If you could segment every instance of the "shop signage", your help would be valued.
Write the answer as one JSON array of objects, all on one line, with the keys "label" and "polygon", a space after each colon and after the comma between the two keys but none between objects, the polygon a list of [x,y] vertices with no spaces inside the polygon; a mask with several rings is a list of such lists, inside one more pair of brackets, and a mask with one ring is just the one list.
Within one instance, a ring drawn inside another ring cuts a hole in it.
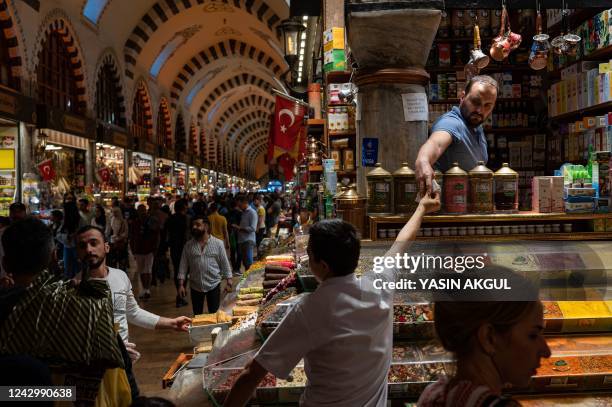
[{"label": "shop signage", "polygon": [[366,167],[371,166],[375,166],[378,158],[378,138],[362,138],[362,166]]},{"label": "shop signage", "polygon": [[201,167],[201,161],[200,157],[195,156],[193,161],[195,166],[200,167]]},{"label": "shop signage", "polygon": [[86,134],[87,132],[86,121],[83,119],[66,114],[62,118],[62,124],[64,128],[68,132],[72,132],[80,134]]},{"label": "shop signage", "polygon": [[155,155],[156,149],[156,145],[150,142],[144,140],[140,140],[140,144],[141,146],[140,150],[145,153],[151,155]]},{"label": "shop signage", "polygon": [[31,99],[17,93],[14,93],[0,87],[0,113],[4,114],[10,117],[10,118],[29,123],[36,123],[36,117],[35,102]]},{"label": "shop signage", "polygon": [[127,147],[128,145],[128,138],[127,134],[115,131],[113,131],[112,136],[112,140],[113,144],[118,146]]},{"label": "shop signage", "polygon": [[183,152],[179,152],[178,159],[178,161],[185,163],[188,163],[188,158],[189,160],[188,154],[187,154]]},{"label": "shop signage", "polygon": [[47,128],[91,139],[96,139],[96,125],[94,121],[89,119],[65,112],[61,110],[43,105],[38,105],[38,126],[42,128]]}]

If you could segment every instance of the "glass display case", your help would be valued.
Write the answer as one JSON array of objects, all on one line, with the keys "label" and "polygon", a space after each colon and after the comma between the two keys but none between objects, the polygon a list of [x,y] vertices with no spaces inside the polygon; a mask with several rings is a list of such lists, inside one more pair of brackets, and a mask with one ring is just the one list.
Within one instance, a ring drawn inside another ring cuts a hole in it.
[{"label": "glass display case", "polygon": [[153,157],[144,153],[136,152],[131,153],[131,160],[128,172],[128,192],[131,194],[137,194],[139,201],[146,201],[146,198],[151,195],[151,186],[153,166]]},{"label": "glass display case", "polygon": [[0,118],[1,129],[0,127],[0,216],[8,216],[9,212],[9,207],[15,200],[17,196],[18,176],[17,160],[18,152],[19,135],[17,124]]},{"label": "glass display case", "polygon": [[109,204],[113,197],[121,198],[125,189],[125,149],[104,143],[96,143],[96,178],[98,186],[99,196],[104,203]]}]

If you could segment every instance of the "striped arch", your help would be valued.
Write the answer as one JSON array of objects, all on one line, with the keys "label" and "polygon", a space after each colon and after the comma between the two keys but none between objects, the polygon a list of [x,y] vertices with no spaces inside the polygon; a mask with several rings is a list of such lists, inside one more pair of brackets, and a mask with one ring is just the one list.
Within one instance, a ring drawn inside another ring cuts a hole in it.
[{"label": "striped arch", "polygon": [[257,131],[252,133],[251,133],[248,141],[244,146],[244,151],[249,151],[255,147],[260,143],[263,141],[267,141],[268,139],[268,135],[266,131]]},{"label": "striped arch", "polygon": [[227,120],[231,119],[233,115],[237,114],[242,110],[252,106],[261,106],[265,110],[271,111],[274,106],[274,102],[261,96],[251,95],[236,102],[224,111],[223,115],[216,120],[215,130],[220,131],[220,130]]},{"label": "striped arch", "polygon": [[238,148],[238,146],[248,142],[252,141],[252,135],[255,133],[263,133],[267,134],[269,133],[268,129],[268,125],[264,122],[255,122],[247,127],[241,131],[242,140],[240,143],[236,143],[230,144],[234,148]]},{"label": "striped arch", "polygon": [[190,124],[189,137],[189,147],[188,151],[190,154],[199,155],[199,153],[201,149],[199,141],[200,141],[198,135],[197,128],[193,122]]},{"label": "striped arch", "polygon": [[158,108],[158,118],[156,131],[157,133],[157,144],[164,147],[172,149],[173,145],[171,120],[171,116],[168,101],[165,97],[162,97]]},{"label": "striped arch", "polygon": [[[152,110],[148,88],[142,79],[137,82],[136,90],[133,96],[131,113],[132,111],[132,127],[135,128],[135,123],[133,123],[133,117],[134,107],[136,103],[142,103],[142,107],[144,111],[144,128],[146,132],[146,136],[148,141],[153,141],[153,127]],[[138,131],[132,130],[132,134],[137,135]]]},{"label": "striped arch", "polygon": [[227,57],[240,56],[249,58],[263,65],[270,70],[277,76],[281,74],[283,69],[273,58],[265,52],[244,42],[234,39],[227,39],[209,47],[199,52],[188,62],[183,67],[173,82],[171,92],[171,104],[173,108],[177,105],[180,96],[189,82],[200,70],[204,69],[214,61]]},{"label": "striped arch", "polygon": [[39,61],[39,56],[42,51],[43,46],[51,32],[57,32],[61,37],[67,49],[71,62],[76,84],[77,100],[78,108],[81,112],[85,112],[87,104],[87,87],[85,79],[85,69],[82,61],[84,60],[82,49],[79,44],[75,35],[69,19],[62,10],[57,9],[50,12],[47,16],[37,36],[36,47],[33,62],[36,71]]},{"label": "striped arch", "polygon": [[[269,113],[263,110],[255,109],[254,110],[248,111],[248,110],[241,114],[240,118],[236,120],[230,129],[229,128],[228,134],[233,135],[242,128],[243,128],[256,121],[269,121]],[[234,142],[239,138],[237,137],[230,136],[230,142]]]},{"label": "striped arch", "polygon": [[271,94],[274,85],[266,80],[260,77],[246,73],[243,74],[232,77],[234,78],[229,79],[216,87],[214,91],[210,93],[203,103],[198,114],[198,120],[203,120],[205,117],[208,110],[213,106],[215,102],[227,92],[237,87],[247,85],[251,85],[259,87],[266,93]]},{"label": "striped arch", "polygon": [[115,82],[115,91],[118,96],[120,117],[119,118],[119,122],[122,128],[126,126],[126,117],[125,100],[123,90],[123,82],[121,74],[120,75],[121,70],[113,51],[109,49],[104,52],[98,62],[95,73],[95,82],[92,93],[94,95],[93,102],[95,109],[95,102],[97,99],[96,90],[96,86],[101,69],[105,66],[110,66]]},{"label": "striped arch", "polygon": [[14,23],[9,8],[8,0],[0,0],[0,28],[2,29],[8,49],[10,68],[13,81],[13,89],[20,91],[22,86],[21,82],[23,75],[22,70],[23,60],[21,55],[17,33],[18,28]]},{"label": "striped arch", "polygon": [[258,156],[266,151],[267,147],[264,142],[264,144],[262,144],[258,147],[252,150],[251,154],[250,152],[247,158],[249,159],[249,169],[253,170],[252,166]]},{"label": "striped arch", "polygon": [[200,137],[199,135],[200,149],[199,154],[200,156],[204,156],[206,157],[208,153],[208,145],[206,136],[206,132],[204,128],[200,126]]},{"label": "striped arch", "polygon": [[179,111],[176,118],[174,135],[175,141],[175,149],[180,152],[187,153],[188,151],[188,141],[187,136],[185,132],[185,127],[183,117]]},{"label": "striped arch", "polygon": [[224,11],[221,9],[228,6],[232,9],[237,8],[243,10],[254,16],[269,28],[270,32],[280,41],[280,33],[277,29],[280,23],[280,17],[268,6],[264,0],[224,0],[223,2],[212,0],[185,0],[179,1],[159,0],[145,13],[128,38],[124,46],[124,55],[126,67],[125,73],[128,78],[134,78],[134,68],[137,59],[151,37],[161,25],[165,23],[171,18],[188,9],[201,5],[205,5],[205,8],[220,8],[216,11]]},{"label": "striped arch", "polygon": [[[244,146],[245,143],[249,141],[249,140],[252,136],[253,133],[248,134],[245,132],[241,132],[241,137],[240,139],[235,141],[236,142],[232,145],[235,145],[237,150],[239,151],[243,150]],[[262,130],[262,127],[258,124],[254,125],[257,130],[257,134],[262,133],[266,133],[264,134],[269,135],[269,129],[265,127]]]}]

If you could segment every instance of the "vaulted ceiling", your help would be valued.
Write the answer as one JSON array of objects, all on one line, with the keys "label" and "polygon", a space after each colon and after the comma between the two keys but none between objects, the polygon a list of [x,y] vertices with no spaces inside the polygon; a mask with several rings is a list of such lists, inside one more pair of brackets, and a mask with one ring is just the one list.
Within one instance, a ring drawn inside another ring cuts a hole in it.
[{"label": "vaulted ceiling", "polygon": [[[288,0],[131,0],[127,2],[116,0],[86,0],[83,12],[86,17],[103,30],[113,30],[110,34],[123,44],[122,54],[125,79],[136,81],[140,78],[155,82],[163,96],[167,96],[174,119],[179,111],[188,123],[195,123],[206,131],[206,136],[218,139],[218,151],[230,151],[229,160],[241,157],[245,167],[239,169],[253,172],[249,166],[266,151],[267,132],[274,103],[272,89],[285,90],[281,78],[288,68],[283,56],[279,24],[289,16]],[[115,25],[117,21],[128,22],[129,30],[122,24]]]}]

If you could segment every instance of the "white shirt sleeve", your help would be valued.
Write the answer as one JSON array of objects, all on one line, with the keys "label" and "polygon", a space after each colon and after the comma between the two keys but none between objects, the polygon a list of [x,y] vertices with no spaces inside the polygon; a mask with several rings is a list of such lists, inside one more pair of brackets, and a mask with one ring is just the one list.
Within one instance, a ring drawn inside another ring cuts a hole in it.
[{"label": "white shirt sleeve", "polygon": [[126,314],[128,322],[137,326],[148,329],[154,329],[158,322],[161,317],[157,315],[140,308],[135,298],[133,293],[131,284],[128,279],[129,289],[127,293]]},{"label": "white shirt sleeve", "polygon": [[310,330],[302,312],[300,304],[297,304],[282,321],[278,327],[266,341],[256,355],[254,359],[269,372],[279,378],[286,379],[291,371],[297,364],[313,347],[313,342],[310,336]]},{"label": "white shirt sleeve", "polygon": [[218,245],[218,249],[219,269],[221,270],[221,274],[222,278],[226,278],[227,279],[232,277],[232,271],[227,255],[223,241],[220,241],[220,244]]},{"label": "white shirt sleeve", "polygon": [[181,256],[180,265],[179,267],[178,280],[183,280],[183,282],[186,278],[187,273],[189,266],[188,268],[187,249],[190,243],[186,243],[183,249]]}]

